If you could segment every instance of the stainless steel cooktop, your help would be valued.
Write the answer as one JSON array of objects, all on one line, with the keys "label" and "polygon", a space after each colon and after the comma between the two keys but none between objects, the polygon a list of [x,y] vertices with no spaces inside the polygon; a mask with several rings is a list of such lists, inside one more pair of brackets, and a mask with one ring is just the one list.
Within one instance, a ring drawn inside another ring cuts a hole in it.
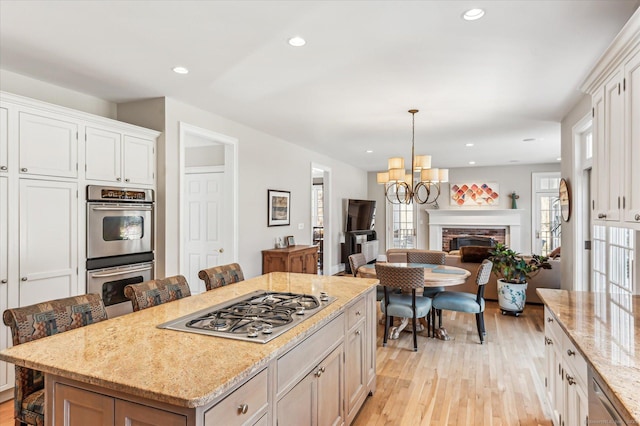
[{"label": "stainless steel cooktop", "polygon": [[156,326],[162,328],[255,342],[266,343],[323,309],[334,301],[337,297],[332,297],[323,292],[317,297],[313,295],[258,290],[248,294]]}]

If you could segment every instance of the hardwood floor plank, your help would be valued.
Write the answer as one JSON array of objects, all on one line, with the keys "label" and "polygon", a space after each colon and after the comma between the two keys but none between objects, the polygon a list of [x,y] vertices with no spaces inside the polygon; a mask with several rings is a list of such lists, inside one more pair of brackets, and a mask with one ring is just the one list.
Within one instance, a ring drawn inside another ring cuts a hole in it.
[{"label": "hardwood floor plank", "polygon": [[503,316],[496,302],[487,302],[485,321],[487,333],[484,344],[480,346],[474,315],[443,311],[443,324],[452,340],[444,341],[427,337],[425,332],[419,333],[418,352],[413,352],[411,333],[402,333],[400,340],[388,340],[388,347],[382,347],[383,324],[378,326],[378,341],[377,358],[378,386],[375,395],[369,398],[354,421],[354,425],[414,425],[551,426],[550,409],[545,399],[544,382],[543,307],[539,305],[528,305],[521,317]]}]

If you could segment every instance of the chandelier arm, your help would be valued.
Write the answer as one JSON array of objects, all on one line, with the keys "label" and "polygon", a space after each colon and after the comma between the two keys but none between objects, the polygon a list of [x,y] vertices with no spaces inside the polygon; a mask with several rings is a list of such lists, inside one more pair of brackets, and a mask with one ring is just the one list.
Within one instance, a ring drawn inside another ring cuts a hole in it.
[{"label": "chandelier arm", "polygon": [[[431,193],[429,184],[421,181],[416,184],[414,196],[415,201],[420,204],[426,204],[429,199],[430,193]],[[426,192],[426,196],[424,199],[420,197],[420,188],[424,188]]]},{"label": "chandelier arm", "polygon": [[435,204],[437,207],[437,201],[440,195],[440,183],[438,182],[434,183],[433,184],[433,185],[435,189],[434,191],[435,195],[433,199],[429,201],[429,197],[427,197],[426,204]]}]

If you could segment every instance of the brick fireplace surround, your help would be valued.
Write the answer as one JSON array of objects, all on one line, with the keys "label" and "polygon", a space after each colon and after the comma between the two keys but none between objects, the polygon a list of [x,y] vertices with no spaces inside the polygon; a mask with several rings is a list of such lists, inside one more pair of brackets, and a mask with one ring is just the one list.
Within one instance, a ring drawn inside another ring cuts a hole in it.
[{"label": "brick fireplace surround", "polygon": [[[450,235],[452,229],[456,233],[463,233],[467,235],[486,235],[506,244],[517,252],[522,252],[522,231],[521,226],[524,210],[516,209],[464,209],[426,209],[428,217],[429,241],[428,248],[432,250],[444,250],[451,238],[458,235]],[[445,235],[449,240],[444,243]]]},{"label": "brick fireplace surround", "polygon": [[460,237],[471,236],[491,238],[500,243],[506,243],[506,228],[474,228],[446,227],[442,227],[442,250],[449,252],[450,250],[450,243],[453,238]]}]

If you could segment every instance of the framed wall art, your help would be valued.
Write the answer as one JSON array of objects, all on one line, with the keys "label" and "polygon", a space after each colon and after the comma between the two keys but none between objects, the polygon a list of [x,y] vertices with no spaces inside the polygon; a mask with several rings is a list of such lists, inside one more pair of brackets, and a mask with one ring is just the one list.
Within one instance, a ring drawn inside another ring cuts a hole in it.
[{"label": "framed wall art", "polygon": [[283,226],[290,225],[290,191],[274,190],[268,190],[268,226]]},{"label": "framed wall art", "polygon": [[499,202],[499,188],[497,183],[453,183],[450,185],[451,197],[451,204],[459,207],[468,206],[484,207],[487,206],[496,206]]}]

